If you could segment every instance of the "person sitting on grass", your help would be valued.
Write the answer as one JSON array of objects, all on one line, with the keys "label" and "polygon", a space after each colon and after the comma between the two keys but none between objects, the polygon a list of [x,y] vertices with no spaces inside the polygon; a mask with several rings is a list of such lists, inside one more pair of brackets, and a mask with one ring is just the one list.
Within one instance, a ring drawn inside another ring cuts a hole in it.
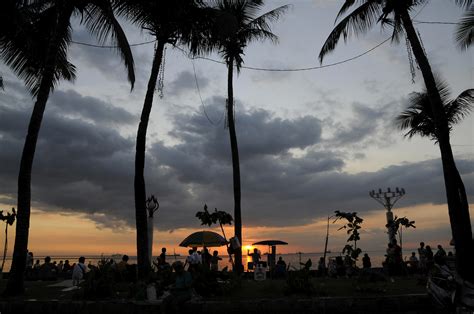
[{"label": "person sitting on grass", "polygon": [[57,276],[56,271],[52,263],[51,262],[51,258],[50,256],[46,256],[44,260],[44,264],[41,265],[38,272],[40,281],[41,280],[48,281],[52,281],[57,279]]},{"label": "person sitting on grass", "polygon": [[123,255],[121,262],[118,263],[116,267],[117,271],[121,273],[127,271],[128,262],[129,258],[128,255]]},{"label": "person sitting on grass", "polygon": [[283,260],[281,256],[280,256],[276,264],[275,271],[275,277],[277,278],[284,277],[286,274],[286,268],[287,266],[285,261]]},{"label": "person sitting on grass", "polygon": [[309,271],[312,265],[312,262],[310,258],[304,263],[301,263],[299,264],[303,266],[303,270],[308,271]]},{"label": "person sitting on grass", "polygon": [[363,268],[366,269],[370,269],[371,267],[371,262],[370,258],[367,253],[365,253],[362,259],[363,264]]},{"label": "person sitting on grass", "polygon": [[184,269],[184,265],[181,261],[177,261],[172,264],[172,267],[175,273],[175,280],[174,284],[170,288],[170,295],[164,298],[162,305],[164,313],[181,313],[179,306],[192,298],[192,286],[193,280],[191,274]]}]

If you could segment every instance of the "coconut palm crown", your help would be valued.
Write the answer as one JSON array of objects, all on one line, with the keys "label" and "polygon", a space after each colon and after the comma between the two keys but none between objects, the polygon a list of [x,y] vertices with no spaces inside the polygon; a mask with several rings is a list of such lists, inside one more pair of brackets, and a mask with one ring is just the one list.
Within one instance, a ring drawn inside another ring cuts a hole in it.
[{"label": "coconut palm crown", "polygon": [[[428,137],[437,142],[437,133],[431,106],[427,92],[425,91],[412,93],[408,101],[408,106],[396,119],[396,125],[402,130],[409,130],[404,136],[410,138],[416,135],[424,137]],[[442,99],[445,113],[448,123],[450,132],[454,125],[458,123],[473,110],[474,99],[474,89],[469,89],[464,91],[454,99],[450,99],[450,95],[449,86],[443,81],[437,80],[437,86]]]},{"label": "coconut palm crown", "polygon": [[469,9],[461,19],[456,29],[455,39],[459,47],[463,50],[467,49],[471,46],[474,39],[474,7],[472,4]]}]

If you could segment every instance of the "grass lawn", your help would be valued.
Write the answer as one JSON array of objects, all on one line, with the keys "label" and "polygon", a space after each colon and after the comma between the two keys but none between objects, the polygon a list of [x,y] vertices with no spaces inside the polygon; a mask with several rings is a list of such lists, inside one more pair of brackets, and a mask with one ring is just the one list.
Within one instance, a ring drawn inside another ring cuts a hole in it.
[{"label": "grass lawn", "polygon": [[227,295],[212,298],[215,299],[231,299],[240,300],[260,298],[281,298],[290,296],[335,297],[364,296],[416,294],[422,294],[426,293],[426,284],[414,277],[400,277],[394,279],[394,282],[389,281],[377,282],[359,282],[355,279],[340,278],[336,279],[330,278],[311,278],[311,284],[314,288],[311,293],[288,293],[286,280],[267,280],[263,281],[243,280],[241,286],[232,290]]},{"label": "grass lawn", "polygon": [[[395,278],[395,281],[373,282],[359,283],[354,279],[311,278],[310,281],[314,289],[309,295],[304,293],[296,293],[288,294],[286,290],[286,280],[273,280],[269,279],[264,281],[242,280],[240,287],[236,287],[222,296],[209,298],[213,300],[242,300],[264,298],[280,298],[292,296],[297,297],[313,296],[328,297],[362,296],[414,294],[426,293],[425,285],[419,283],[418,278],[408,277]],[[51,287],[51,285],[60,282],[28,281],[25,284],[26,292],[23,299],[28,300],[66,300],[77,299],[78,291],[62,291],[65,287]],[[126,298],[129,283],[125,283],[116,288],[121,292],[119,298]],[[0,280],[0,294],[5,288],[6,284],[6,280]]]}]

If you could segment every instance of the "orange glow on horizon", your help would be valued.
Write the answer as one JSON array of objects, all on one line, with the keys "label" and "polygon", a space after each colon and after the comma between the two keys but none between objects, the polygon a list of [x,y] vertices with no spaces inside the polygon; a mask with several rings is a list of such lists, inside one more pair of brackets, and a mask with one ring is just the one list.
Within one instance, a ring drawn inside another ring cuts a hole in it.
[{"label": "orange glow on horizon", "polygon": [[[33,209],[31,214],[29,248],[36,256],[47,255],[57,256],[62,255],[96,255],[127,254],[131,256],[136,256],[136,241],[134,229],[125,227],[115,230],[98,226],[90,217],[84,214],[64,214],[37,210]],[[243,228],[243,255],[255,248],[251,244],[261,240],[276,239],[286,241],[289,245],[281,245],[277,247],[277,254],[304,252],[323,252],[326,233],[326,218],[323,217],[306,225],[294,226],[272,227],[259,226]],[[411,248],[417,247],[420,241],[424,241],[433,246],[439,243],[448,248],[451,237],[449,230],[449,219],[446,205],[432,205],[426,204],[413,207],[399,208],[394,208],[394,214],[400,217],[406,216],[410,219],[416,221],[416,229],[403,230],[404,247]],[[381,208],[380,211],[367,212],[360,215],[364,220],[361,233],[361,240],[357,245],[364,249],[385,249],[387,238],[385,230],[385,211]],[[183,228],[170,231],[155,230],[154,237],[154,256],[158,255],[162,247],[166,247],[169,254],[175,254],[188,255],[188,248],[179,247],[179,243],[190,233],[203,229]],[[328,249],[334,253],[339,252],[346,242],[347,234],[343,231],[336,230],[344,223],[339,221],[334,224],[330,223],[330,233]],[[15,227],[9,229],[9,247],[8,256],[12,254]],[[228,237],[232,236],[234,226],[225,226],[225,232]],[[226,254],[225,247],[215,248],[222,255]],[[267,252],[267,247],[259,246],[258,249],[263,253]],[[209,229],[221,233],[219,227]],[[473,209],[471,205],[471,217],[474,217]],[[428,233],[431,238],[424,238]]]}]

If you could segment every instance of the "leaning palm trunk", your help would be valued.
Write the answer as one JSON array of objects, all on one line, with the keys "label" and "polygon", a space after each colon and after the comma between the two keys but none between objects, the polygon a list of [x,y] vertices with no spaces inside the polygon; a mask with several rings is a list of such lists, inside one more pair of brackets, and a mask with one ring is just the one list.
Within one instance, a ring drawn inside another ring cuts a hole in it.
[{"label": "leaning palm trunk", "polygon": [[465,279],[474,282],[474,269],[471,264],[474,259],[474,250],[468,204],[464,185],[460,175],[456,167],[450,143],[449,134],[449,130],[442,103],[431,68],[412,23],[412,21],[407,11],[400,15],[414,54],[423,76],[430,101],[436,127],[436,134],[439,144],[443,169],[449,214],[453,237],[455,242],[456,254],[456,263],[459,274]]},{"label": "leaning palm trunk", "polygon": [[[235,235],[242,245],[242,230],[241,207],[241,194],[240,171],[238,147],[235,127],[234,112],[233,85],[233,57],[228,62],[228,94],[227,111],[229,131],[231,147],[232,160],[233,178],[234,200],[234,223]],[[239,272],[243,271],[242,262],[242,251],[240,247],[239,249],[235,251],[235,271]]]},{"label": "leaning palm trunk", "polygon": [[155,50],[151,73],[145,98],[140,121],[137,134],[135,165],[135,177],[134,181],[135,199],[135,208],[137,236],[137,261],[138,275],[139,279],[145,279],[148,274],[150,269],[149,242],[152,239],[148,239],[147,217],[146,202],[146,191],[144,173],[145,162],[146,140],[147,128],[152,107],[154,94],[163,53],[165,41],[158,39],[158,44]]},{"label": "leaning palm trunk", "polygon": [[21,159],[18,181],[17,220],[15,240],[12,263],[6,289],[4,294],[9,295],[16,295],[23,294],[24,290],[24,276],[26,265],[31,207],[31,183],[32,169],[36,146],[46,105],[54,80],[55,65],[57,60],[60,40],[63,36],[63,32],[67,32],[69,20],[73,10],[66,11],[58,17],[58,21],[48,49],[49,51],[40,83],[36,100],[30,120]]}]

